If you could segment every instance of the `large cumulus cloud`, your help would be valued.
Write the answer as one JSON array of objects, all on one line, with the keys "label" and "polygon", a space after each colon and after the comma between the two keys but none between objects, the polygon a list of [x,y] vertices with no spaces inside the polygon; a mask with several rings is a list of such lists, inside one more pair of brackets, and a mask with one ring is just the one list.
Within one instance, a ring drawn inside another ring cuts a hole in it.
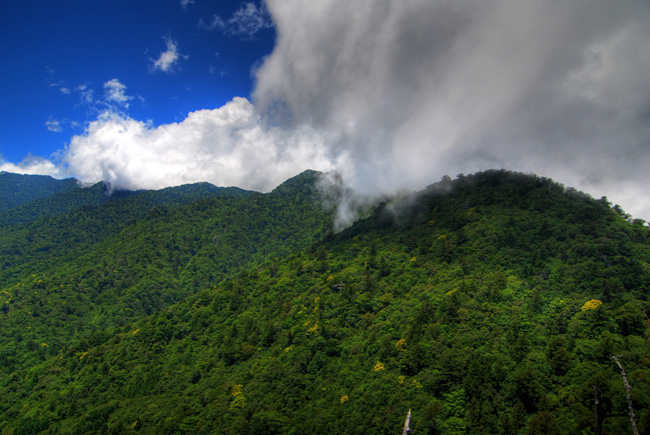
[{"label": "large cumulus cloud", "polygon": [[255,99],[261,111],[290,126],[310,125],[328,132],[330,154],[349,153],[346,180],[360,191],[373,192],[422,185],[443,175],[501,167],[545,175],[597,195],[608,195],[636,214],[650,218],[650,202],[645,197],[643,173],[650,168],[650,35],[650,4],[643,0],[600,1],[588,0],[551,1],[407,0],[392,3],[379,0],[326,0],[315,2],[296,0],[270,0],[266,3],[278,30],[278,40],[274,51],[258,71]]},{"label": "large cumulus cloud", "polygon": [[636,216],[650,219],[650,198],[646,194],[644,175],[650,168],[650,4],[647,0],[491,0],[317,0],[266,0],[266,6],[278,33],[274,50],[258,67],[252,102],[239,97],[219,109],[193,111],[181,123],[153,126],[110,109],[89,125],[84,134],[74,137],[60,156],[66,171],[87,181],[107,180],[116,188],[155,188],[200,180],[267,191],[285,179],[307,168],[323,170],[338,169],[347,185],[368,196],[407,188],[419,188],[447,174],[468,173],[490,168],[503,168],[545,175],[598,197],[604,194]]},{"label": "large cumulus cloud", "polygon": [[200,181],[207,181],[220,186],[234,185],[244,188],[266,191],[306,168],[311,167],[325,171],[333,169],[333,165],[325,155],[326,149],[321,137],[306,125],[289,130],[266,124],[249,101],[243,98],[235,98],[219,109],[192,111],[183,122],[155,126],[112,111],[105,112],[87,127],[85,134],[73,137],[65,151],[63,159],[69,172],[84,180],[105,180],[115,189],[153,189]]}]

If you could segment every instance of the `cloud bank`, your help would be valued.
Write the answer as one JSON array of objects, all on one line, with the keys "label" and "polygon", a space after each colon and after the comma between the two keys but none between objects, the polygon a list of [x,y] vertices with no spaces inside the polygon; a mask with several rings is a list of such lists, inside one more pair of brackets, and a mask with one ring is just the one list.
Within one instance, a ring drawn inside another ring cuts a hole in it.
[{"label": "cloud bank", "polygon": [[108,110],[87,127],[85,134],[73,137],[64,153],[63,162],[70,172],[84,181],[105,180],[115,189],[155,189],[192,182],[207,181],[220,186],[235,186],[265,192],[307,167],[326,171],[334,169],[334,164],[330,161],[323,138],[307,126],[289,130],[267,125],[255,108],[246,98],[235,98],[219,109],[191,112],[183,122],[156,126]]},{"label": "cloud bank", "polygon": [[650,43],[650,4],[642,0],[611,2],[584,0],[557,1],[404,0],[399,2],[332,0],[313,2],[270,0],[266,3],[277,27],[278,41],[274,51],[258,71],[255,98],[259,109],[288,125],[311,125],[323,131],[339,133],[329,145],[333,156],[346,151],[350,156],[346,177],[355,188],[370,193],[426,184],[445,174],[453,175],[491,168],[502,168],[539,173],[596,194],[605,194],[628,201],[625,207],[650,219],[650,201],[645,199],[642,175],[650,166]]},{"label": "cloud bank", "polygon": [[5,161],[0,155],[0,171],[23,174],[34,175],[48,175],[57,178],[63,178],[66,176],[65,171],[51,161],[41,157],[29,155],[27,157],[17,164]]},{"label": "cloud bank", "polygon": [[[107,180],[117,188],[155,188],[188,182],[205,181],[266,191],[303,169],[339,170],[346,185],[367,196],[424,186],[445,176],[496,168],[536,173],[618,203],[635,216],[650,219],[650,198],[646,196],[644,175],[650,166],[650,4],[645,0],[569,0],[561,2],[553,0],[403,0],[390,3],[382,0],[268,0],[265,5],[277,30],[276,47],[258,68],[252,102],[238,97],[219,109],[192,112],[180,123],[156,126],[107,110],[80,135],[73,137],[61,157],[68,172],[86,181]],[[259,9],[251,3],[227,21],[218,19],[210,25],[241,34],[252,33],[260,26]],[[167,49],[156,62],[163,71],[178,60],[176,46],[168,39]]]}]

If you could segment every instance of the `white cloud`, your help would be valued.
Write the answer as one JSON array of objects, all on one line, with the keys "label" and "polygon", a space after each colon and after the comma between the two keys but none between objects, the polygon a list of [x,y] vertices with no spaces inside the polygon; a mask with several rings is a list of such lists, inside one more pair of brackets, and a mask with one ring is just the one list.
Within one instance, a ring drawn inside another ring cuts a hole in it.
[{"label": "white cloud", "polygon": [[162,52],[158,58],[153,61],[153,69],[161,71],[167,73],[172,73],[177,66],[179,59],[186,59],[189,57],[178,52],[178,47],[177,43],[168,37],[164,38],[166,45],[166,50]]},{"label": "white cloud", "polygon": [[127,87],[123,84],[116,78],[113,78],[103,84],[104,88],[104,95],[106,103],[111,104],[116,104],[125,108],[129,108],[129,101],[133,99],[133,97],[127,95],[126,92]]},{"label": "white cloud", "polygon": [[222,186],[233,185],[245,188],[266,191],[306,168],[333,170],[323,138],[307,126],[290,130],[265,124],[253,105],[245,98],[235,98],[221,108],[191,112],[183,122],[155,126],[109,111],[89,124],[84,134],[72,138],[62,157],[70,173],[85,182],[104,180],[117,189],[153,189],[193,182],[206,181]]},{"label": "white cloud", "polygon": [[[157,188],[199,180],[266,191],[303,169],[339,169],[348,185],[368,195],[422,187],[447,174],[469,173],[491,168],[503,168],[545,175],[599,197],[604,195],[637,217],[650,219],[650,204],[644,176],[650,168],[650,44],[650,4],[644,0],[621,0],[614,2],[536,0],[525,2],[518,0],[402,0],[394,3],[381,0],[269,0],[265,3],[277,29],[276,48],[257,70],[254,103],[239,97],[219,109],[191,112],[182,122],[156,126],[129,117],[111,108],[89,124],[84,134],[73,137],[61,158],[70,174],[87,181],[107,180],[117,188]],[[217,17],[207,27],[248,38],[272,21],[261,18],[262,9],[249,2],[227,21]],[[167,38],[167,49],[153,65],[164,71],[170,71],[180,58],[175,43]]]},{"label": "white cloud", "polygon": [[50,67],[46,67],[47,78],[49,87],[52,88],[58,89],[61,94],[66,95],[72,95],[73,91],[65,82],[65,81],[58,77],[54,69]]},{"label": "white cloud", "polygon": [[247,39],[252,39],[257,32],[274,26],[267,11],[263,6],[258,7],[253,3],[246,3],[231,16],[228,20],[223,20],[219,15],[214,15],[210,23],[206,24],[201,19],[200,26],[209,30],[219,29],[225,34],[231,36],[238,36]]},{"label": "white cloud", "polygon": [[74,90],[79,96],[79,103],[85,105],[89,105],[93,103],[94,99],[94,91],[88,87],[89,86],[85,84],[75,86]]},{"label": "white cloud", "polygon": [[69,128],[76,128],[80,127],[80,123],[76,121],[71,120],[67,118],[63,118],[59,120],[54,119],[50,119],[45,122],[45,126],[48,131],[55,132],[62,132]]},{"label": "white cloud", "polygon": [[387,2],[380,0],[325,0],[314,2],[295,0],[267,0],[267,5],[277,29],[277,47],[258,70],[254,98],[258,110],[284,126],[310,125],[327,138],[330,155],[348,154],[347,182],[360,191],[370,193],[422,186],[446,174],[469,173],[494,167],[539,173],[598,196],[607,194],[614,203],[624,196],[635,200],[621,204],[628,212],[650,219],[650,202],[642,176],[650,169],[650,85],[650,3],[644,0],[622,0],[615,3],[586,0],[555,1],[409,0]]},{"label": "white cloud", "polygon": [[41,157],[29,155],[19,163],[16,164],[5,161],[0,158],[0,171],[4,171],[13,173],[35,175],[49,175],[58,178],[63,178],[65,175],[61,168],[50,161]]},{"label": "white cloud", "polygon": [[48,131],[55,132],[59,132],[63,131],[63,129],[61,125],[61,122],[57,120],[49,120],[45,122],[45,125]]},{"label": "white cloud", "polygon": [[194,4],[194,0],[180,0],[180,3],[183,8],[183,9],[187,9],[189,5]]},{"label": "white cloud", "polygon": [[[72,87],[63,86],[59,83],[50,84],[50,86],[56,88],[65,95],[75,95],[78,99],[77,106],[87,106],[91,112],[97,114],[105,110],[124,110],[129,108],[129,102],[135,98],[127,94],[127,87],[118,78],[114,78],[102,83],[103,94],[100,98],[95,98],[95,90],[85,83]],[[65,125],[77,127],[78,123],[68,119],[62,120],[50,120],[46,122],[46,127],[51,131],[61,131]],[[139,101],[143,101],[142,97],[138,96]]]}]

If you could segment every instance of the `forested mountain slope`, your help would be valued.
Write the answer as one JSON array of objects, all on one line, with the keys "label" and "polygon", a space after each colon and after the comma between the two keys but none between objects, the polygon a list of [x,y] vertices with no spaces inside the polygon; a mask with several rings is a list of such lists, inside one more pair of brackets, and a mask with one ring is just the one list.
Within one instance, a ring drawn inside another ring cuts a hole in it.
[{"label": "forested mountain slope", "polygon": [[208,183],[200,183],[168,188],[156,191],[118,191],[110,193],[102,182],[92,186],[34,201],[10,211],[0,216],[0,251],[3,261],[0,265],[0,279],[10,283],[12,277],[23,275],[30,272],[42,272],[49,266],[45,264],[57,263],[64,257],[74,258],[93,245],[143,218],[155,208],[162,207],[172,208],[201,200],[225,196],[238,198],[247,196],[255,192],[234,188],[223,188],[214,186]]},{"label": "forested mountain slope", "polygon": [[[127,210],[131,211],[130,219],[137,219],[144,212],[154,207],[161,206],[172,206],[185,204],[199,200],[223,196],[243,197],[253,193],[236,187],[219,187],[206,183],[198,183],[167,188],[154,191],[147,190],[137,191],[113,191],[105,184],[101,182],[88,187],[75,189],[69,192],[54,194],[43,198],[39,198],[8,211],[0,214],[0,227],[31,222],[39,218],[54,217],[86,206],[86,210],[95,211],[95,207],[109,201],[114,205],[123,205],[122,214]],[[119,216],[115,217],[124,219],[128,216]],[[128,197],[129,201],[123,202]]]},{"label": "forested mountain slope", "polygon": [[23,175],[0,171],[0,213],[2,213],[41,198],[48,197],[58,193],[65,193],[80,188],[77,180],[72,178],[58,180],[48,176],[38,175]]},{"label": "forested mountain slope", "polygon": [[[646,317],[650,279],[650,231],[639,223],[630,224],[603,199],[596,200],[543,178],[497,171],[444,180],[412,196],[380,205],[370,217],[301,251],[241,272],[238,276],[120,328],[114,336],[60,347],[45,362],[1,378],[0,424],[4,434],[51,433],[206,433],[267,434],[400,433],[407,411],[412,408],[411,428],[418,434],[498,433],[503,434],[629,434],[628,403],[620,371],[610,356],[618,355],[627,372],[640,433],[650,433],[650,329]],[[156,231],[150,237],[161,259],[173,251],[171,233]],[[194,270],[187,266],[188,279],[204,276],[212,267]],[[38,350],[47,354],[50,344],[30,335]],[[194,208],[195,226],[205,218]],[[210,257],[208,250],[193,261]]]},{"label": "forested mountain slope", "polygon": [[[133,194],[123,199],[112,199],[97,207],[84,208],[53,218],[39,220],[5,233],[3,251],[7,252],[0,297],[0,373],[9,373],[54,355],[77,343],[98,344],[123,325],[162,309],[196,292],[212,286],[242,267],[260,262],[277,255],[285,255],[324,237],[331,228],[331,217],[323,211],[315,195],[316,172],[305,172],[268,194],[234,191],[239,197],[221,196],[180,204],[201,195],[206,186],[186,187],[182,196],[175,190]],[[156,207],[162,196],[165,207]]]}]

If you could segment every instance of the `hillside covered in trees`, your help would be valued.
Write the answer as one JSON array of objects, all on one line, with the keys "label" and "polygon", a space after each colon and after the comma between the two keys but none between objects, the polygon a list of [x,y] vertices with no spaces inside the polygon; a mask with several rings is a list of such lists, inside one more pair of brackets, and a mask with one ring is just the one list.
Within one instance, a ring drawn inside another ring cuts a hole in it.
[{"label": "hillside covered in trees", "polygon": [[58,180],[48,176],[34,175],[23,175],[0,171],[0,213],[28,204],[36,200],[50,197],[56,194],[70,192],[80,188],[78,181],[72,178],[62,180]]},{"label": "hillside covered in trees", "polygon": [[[650,301],[650,230],[639,220],[631,221],[621,209],[544,178],[501,170],[443,179],[421,191],[385,201],[348,229],[332,234],[332,215],[320,206],[316,172],[303,173],[268,194],[227,195],[184,203],[149,207],[143,214],[106,221],[114,229],[86,243],[84,234],[93,233],[92,216],[101,216],[110,201],[100,204],[97,213],[81,209],[2,227],[0,244],[3,253],[20,248],[3,266],[0,365],[0,426],[3,434],[184,433],[287,434],[400,433],[408,410],[412,410],[410,427],[416,434],[631,434],[627,394],[615,355],[626,370],[639,433],[650,434]],[[79,248],[58,235],[63,231],[80,236]],[[135,194],[114,201],[129,201]]]},{"label": "hillside covered in trees", "polygon": [[[7,373],[58,353],[64,347],[79,340],[97,344],[123,324],[153,313],[188,296],[213,285],[247,264],[256,264],[270,257],[289,253],[312,242],[328,230],[330,219],[314,199],[315,172],[306,172],[265,195],[233,188],[223,189],[206,184],[183,186],[152,192],[122,192],[97,205],[86,205],[62,214],[55,213],[24,224],[6,225],[0,231],[0,250],[4,261],[0,268],[0,282],[4,283],[0,296],[0,328],[0,373]],[[100,184],[84,189],[77,189],[59,200],[73,203],[81,190],[90,190],[81,195],[103,194]]]}]

